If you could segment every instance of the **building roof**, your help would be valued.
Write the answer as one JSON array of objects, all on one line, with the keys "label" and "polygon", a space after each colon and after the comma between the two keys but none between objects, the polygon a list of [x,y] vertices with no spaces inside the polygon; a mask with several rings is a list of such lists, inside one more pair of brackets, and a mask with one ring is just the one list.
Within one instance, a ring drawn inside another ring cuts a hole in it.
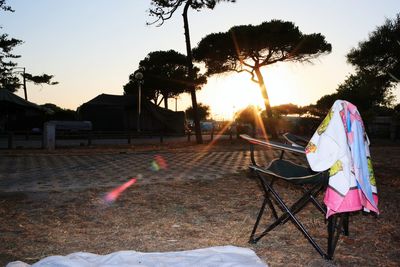
[{"label": "building roof", "polygon": [[0,89],[0,103],[2,103],[1,107],[2,106],[6,106],[6,105],[3,104],[8,104],[7,106],[14,106],[22,108],[31,108],[41,110],[43,110],[43,108],[36,104],[28,101],[14,94],[9,91],[4,89]]},{"label": "building roof", "polygon": [[90,105],[94,105],[113,106],[136,106],[137,98],[135,95],[118,95],[100,94],[91,100],[83,104]]}]

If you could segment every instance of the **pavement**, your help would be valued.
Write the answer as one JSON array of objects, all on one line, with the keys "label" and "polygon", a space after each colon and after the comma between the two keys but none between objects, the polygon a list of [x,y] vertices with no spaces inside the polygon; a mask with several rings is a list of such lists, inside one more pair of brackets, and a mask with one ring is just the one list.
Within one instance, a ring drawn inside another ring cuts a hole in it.
[{"label": "pavement", "polygon": [[[8,136],[3,134],[4,135],[0,135],[0,149],[39,149],[43,147],[42,140],[42,135],[25,136],[27,135],[13,135],[11,144],[11,148],[10,146]],[[154,144],[160,144],[161,140],[160,136],[154,136],[150,137],[146,136],[140,137],[132,137],[129,141],[128,137],[122,138],[114,138],[116,137],[108,138],[101,138],[101,136],[97,136],[93,135],[91,138],[91,145],[128,145],[129,143],[133,145]],[[68,139],[58,138],[55,142],[56,147],[60,148],[89,146],[89,140],[86,138],[81,139],[71,138]],[[179,143],[186,142],[188,138],[187,136],[163,136],[163,141],[167,143]],[[226,140],[231,137],[228,135],[223,135],[215,134],[214,139]],[[203,134],[203,140],[211,140],[211,135],[207,134]],[[190,140],[194,140],[195,136],[191,135]]]},{"label": "pavement", "polygon": [[[14,154],[0,153],[0,192],[41,192],[73,190],[82,190],[91,188],[114,187],[140,175],[137,184],[159,183],[196,180],[209,180],[218,179],[225,176],[241,173],[246,170],[250,160],[250,152],[245,149],[228,149],[224,151],[180,149],[176,151],[160,151],[130,152],[123,151],[105,152],[98,151],[78,154],[70,153],[30,153]],[[161,157],[167,164],[167,168],[158,170],[152,167],[157,157]],[[257,157],[267,159],[271,157],[271,152],[257,152]]]}]

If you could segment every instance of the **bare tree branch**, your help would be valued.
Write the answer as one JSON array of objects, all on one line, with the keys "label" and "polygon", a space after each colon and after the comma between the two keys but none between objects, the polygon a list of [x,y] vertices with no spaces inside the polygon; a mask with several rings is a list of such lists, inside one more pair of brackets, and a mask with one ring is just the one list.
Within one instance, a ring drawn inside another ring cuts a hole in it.
[{"label": "bare tree branch", "polygon": [[[169,3],[161,4],[163,3],[154,2],[156,6],[155,9],[151,9],[149,10],[150,16],[154,16],[158,18],[154,21],[145,23],[148,25],[152,25],[157,24],[156,26],[158,27],[162,25],[167,20],[171,18],[175,12],[182,4],[185,0],[176,0],[176,1]],[[170,9],[165,11],[165,9],[168,9],[169,7]]]}]

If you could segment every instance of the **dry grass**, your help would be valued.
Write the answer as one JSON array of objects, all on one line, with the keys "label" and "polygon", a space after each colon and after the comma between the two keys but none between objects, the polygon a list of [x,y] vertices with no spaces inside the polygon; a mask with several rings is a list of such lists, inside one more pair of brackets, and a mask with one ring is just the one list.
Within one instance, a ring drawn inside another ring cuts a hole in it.
[{"label": "dry grass", "polygon": [[[129,189],[112,205],[105,205],[100,198],[105,194],[104,190],[94,188],[88,191],[77,191],[37,193],[31,192],[5,194],[0,192],[0,266],[15,260],[33,263],[44,257],[57,254],[64,255],[79,251],[85,251],[100,254],[106,254],[120,250],[155,251],[171,251],[192,249],[220,245],[233,245],[253,248],[259,257],[266,261],[270,266],[400,266],[400,232],[399,228],[400,188],[399,166],[400,160],[400,147],[373,147],[373,152],[376,176],[378,177],[381,215],[377,218],[373,216],[356,213],[350,217],[350,236],[340,238],[333,262],[324,262],[301,234],[290,222],[276,228],[254,246],[247,243],[262,197],[257,182],[245,172],[213,181],[174,182],[158,184],[136,185]],[[324,242],[326,235],[324,219],[313,207],[309,206],[299,216],[311,230],[318,241]],[[285,188],[285,198],[293,198],[294,192],[289,188]]]}]

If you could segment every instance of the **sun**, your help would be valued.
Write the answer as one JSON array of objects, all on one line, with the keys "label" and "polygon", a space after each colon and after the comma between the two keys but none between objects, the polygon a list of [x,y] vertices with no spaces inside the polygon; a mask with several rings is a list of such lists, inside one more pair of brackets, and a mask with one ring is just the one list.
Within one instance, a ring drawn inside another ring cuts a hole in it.
[{"label": "sun", "polygon": [[[212,119],[219,120],[232,120],[236,112],[245,108],[250,105],[258,107],[263,111],[265,108],[259,85],[252,81],[249,73],[244,72],[240,73],[233,73],[221,75],[216,75],[209,78],[207,84],[200,90],[196,92],[197,98],[197,102],[210,106],[211,114]],[[261,69],[269,97],[271,106],[289,103],[296,104],[299,98],[299,90],[296,89],[296,84],[295,80],[291,79],[293,75],[292,71],[283,65],[277,66],[273,66]],[[181,98],[180,102],[186,107],[191,105],[191,101],[188,94],[185,98]]]},{"label": "sun", "polygon": [[235,112],[248,106],[253,105],[261,107],[264,105],[258,85],[250,80],[250,75],[245,73],[235,74],[237,73],[229,75],[219,76],[209,78],[207,85],[200,91],[197,93],[199,101],[208,105],[209,105],[214,119],[219,120],[223,119],[226,120],[231,120],[233,117]]},{"label": "sun", "polygon": [[[234,114],[238,111],[245,108],[250,105],[256,106],[264,110],[265,108],[259,85],[251,80],[251,77],[249,73],[233,73],[229,75],[218,76],[210,78],[207,84],[202,90],[197,92],[199,102],[209,105],[214,119],[223,119],[228,120],[233,119]],[[283,68],[272,68],[267,72],[263,71],[263,74],[270,100],[272,106],[292,102],[290,90],[291,91],[292,86],[288,78],[288,74]]]},{"label": "sun", "polygon": [[271,66],[266,69],[261,69],[262,75],[263,73],[264,80],[270,100],[272,106],[291,103],[295,104],[299,102],[301,95],[299,95],[299,86],[298,79],[294,77],[295,72],[290,68],[283,64],[278,64],[275,66]]}]

